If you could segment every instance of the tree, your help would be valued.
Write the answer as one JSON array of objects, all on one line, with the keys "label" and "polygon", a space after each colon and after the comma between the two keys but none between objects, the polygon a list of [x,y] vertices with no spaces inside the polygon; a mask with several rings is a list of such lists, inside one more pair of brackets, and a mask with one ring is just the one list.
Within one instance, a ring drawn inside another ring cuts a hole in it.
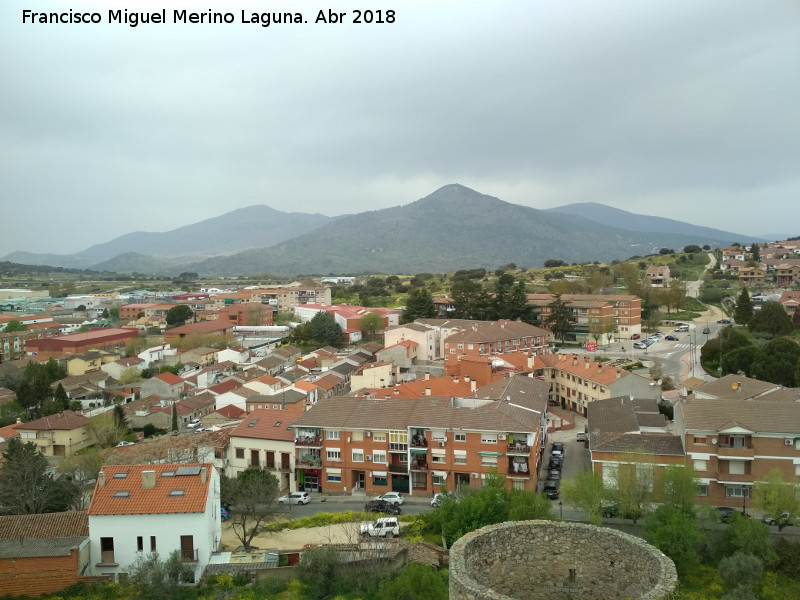
[{"label": "tree", "polygon": [[60,410],[69,410],[69,405],[70,401],[62,384],[58,382],[53,398],[56,403],[61,407]]},{"label": "tree", "polygon": [[688,568],[699,560],[698,547],[703,538],[694,515],[674,506],[662,505],[644,520],[643,531],[645,539],[672,559],[679,573],[685,573]]},{"label": "tree", "polygon": [[122,430],[126,432],[129,428],[129,424],[122,405],[120,404],[115,404],[113,411],[113,416],[115,425]]},{"label": "tree", "polygon": [[344,335],[341,326],[336,322],[334,317],[325,311],[320,311],[313,317],[309,323],[311,327],[312,338],[322,345],[335,345],[343,343]]},{"label": "tree", "polygon": [[113,412],[105,412],[90,418],[87,428],[97,441],[97,444],[104,448],[115,446],[119,443],[126,432],[123,428],[118,425]]},{"label": "tree", "polygon": [[75,507],[78,511],[87,509],[93,492],[95,482],[103,464],[103,456],[97,449],[93,448],[79,454],[65,457],[58,465],[58,471],[61,476],[75,483],[80,491]]},{"label": "tree", "polygon": [[126,385],[143,380],[144,378],[141,371],[136,367],[132,366],[124,369],[120,375],[119,382],[122,385]]},{"label": "tree", "polygon": [[743,288],[738,298],[734,314],[734,320],[739,324],[744,325],[748,325],[754,313],[752,302],[749,294],[747,288]]},{"label": "tree", "polygon": [[384,325],[383,317],[379,313],[367,312],[359,321],[359,327],[362,332],[368,333],[370,338],[374,338],[375,332],[383,329]]},{"label": "tree", "polygon": [[509,303],[511,292],[515,282],[514,276],[508,273],[504,273],[499,276],[495,282],[494,309],[495,313],[498,318],[508,318]]},{"label": "tree", "polygon": [[738,512],[734,512],[729,526],[726,530],[723,538],[724,554],[731,555],[738,551],[747,554],[758,556],[763,560],[765,565],[770,566],[774,564],[777,559],[777,555],[771,543],[769,529],[759,520],[742,517]]},{"label": "tree", "polygon": [[484,320],[489,320],[493,318],[495,313],[492,300],[489,295],[480,283],[468,278],[459,278],[452,283],[451,290],[455,312],[454,317],[458,318]]},{"label": "tree", "polygon": [[699,246],[695,245],[688,245],[683,248],[683,252],[688,254],[697,253],[701,252],[701,248]]},{"label": "tree", "polygon": [[178,431],[178,419],[176,406],[174,401],[171,408],[171,429],[174,433]]},{"label": "tree", "polygon": [[27,416],[26,411],[18,401],[14,400],[14,401],[7,402],[0,406],[0,428],[17,422],[17,418],[21,421],[25,420]]},{"label": "tree", "polygon": [[108,310],[108,316],[112,321],[116,321],[119,320],[119,307],[117,306],[111,306]]},{"label": "tree", "polygon": [[550,312],[544,323],[549,326],[554,337],[560,340],[562,344],[574,331],[574,326],[572,320],[572,315],[567,302],[563,301],[559,293],[548,305]]},{"label": "tree", "polygon": [[695,471],[691,463],[687,462],[681,465],[677,464],[671,464],[664,467],[657,480],[657,489],[664,505],[675,507],[689,514],[693,512],[697,490],[698,480]]},{"label": "tree", "polygon": [[753,503],[767,515],[776,521],[779,531],[793,522],[800,514],[800,484],[792,481],[785,481],[781,470],[776,468],[769,471],[764,479],[755,483]]},{"label": "tree", "polygon": [[264,325],[267,319],[268,309],[265,305],[258,303],[249,303],[245,311],[244,325],[251,326],[259,326]]},{"label": "tree", "polygon": [[574,478],[564,481],[561,486],[561,494],[566,502],[584,512],[595,525],[600,525],[602,521],[602,506],[606,493],[601,475],[592,471],[581,471]]},{"label": "tree", "polygon": [[800,345],[788,338],[778,338],[770,341],[766,344],[757,348],[751,363],[745,370],[748,375],[754,378],[790,387],[794,386],[794,379],[796,367],[800,358]]},{"label": "tree", "polygon": [[755,264],[761,260],[760,249],[759,245],[756,243],[752,243],[750,253],[751,257]]},{"label": "tree", "polygon": [[418,563],[410,563],[401,574],[394,578],[381,581],[378,596],[379,600],[447,600],[449,596],[449,586],[446,573]]},{"label": "tree", "polygon": [[663,303],[667,308],[667,313],[668,315],[673,307],[676,310],[680,310],[685,306],[687,291],[686,283],[677,279],[672,279],[669,284],[662,297],[663,299]]},{"label": "tree", "polygon": [[543,494],[537,494],[531,491],[517,490],[512,489],[509,493],[509,502],[508,519],[513,521],[532,520],[551,520],[555,518],[553,511],[553,503]]},{"label": "tree", "polygon": [[275,503],[279,493],[279,482],[272,473],[256,467],[251,467],[239,473],[237,477],[231,478],[223,475],[221,479],[221,494],[223,503],[233,506],[235,510],[230,520],[234,533],[245,547],[250,546],[253,539],[262,527],[276,514]]},{"label": "tree", "polygon": [[183,324],[192,317],[193,313],[190,307],[186,305],[180,304],[170,308],[167,312],[165,317],[167,325],[172,326],[177,326]]},{"label": "tree", "polygon": [[139,588],[138,596],[145,600],[165,600],[173,598],[178,594],[181,583],[190,582],[193,575],[192,568],[183,562],[180,550],[174,550],[165,561],[161,560],[158,553],[138,554],[135,560],[127,568],[129,583]]},{"label": "tree", "polygon": [[631,519],[634,524],[650,510],[654,495],[655,473],[654,455],[645,452],[639,453],[632,452],[622,457],[620,463],[611,473],[611,478],[613,487],[611,495],[618,505],[620,513]]},{"label": "tree", "polygon": [[6,323],[5,329],[0,330],[4,333],[13,333],[25,331],[27,330],[27,325],[24,324],[17,320],[12,319]]},{"label": "tree", "polygon": [[790,317],[782,305],[776,301],[767,301],[762,304],[761,309],[753,315],[748,324],[750,331],[758,331],[771,334],[775,336],[782,335],[787,335],[793,331],[793,325]]},{"label": "tree", "polygon": [[24,443],[17,437],[10,439],[3,454],[5,461],[0,464],[0,505],[11,514],[31,514],[66,511],[77,501],[80,492],[77,485],[65,478],[56,478],[48,472],[48,462],[33,442]]},{"label": "tree", "polygon": [[524,281],[519,280],[514,286],[508,299],[507,310],[507,318],[513,320],[519,319],[526,322],[530,321],[531,316],[527,298],[527,289]]},{"label": "tree", "polygon": [[302,555],[299,565],[300,579],[310,587],[310,598],[326,598],[332,596],[333,586],[342,568],[341,558],[337,549],[330,546],[324,546],[306,550]]},{"label": "tree", "polygon": [[410,323],[421,318],[432,318],[436,316],[436,310],[431,293],[426,287],[413,288],[408,294],[405,308],[402,314],[402,323]]}]

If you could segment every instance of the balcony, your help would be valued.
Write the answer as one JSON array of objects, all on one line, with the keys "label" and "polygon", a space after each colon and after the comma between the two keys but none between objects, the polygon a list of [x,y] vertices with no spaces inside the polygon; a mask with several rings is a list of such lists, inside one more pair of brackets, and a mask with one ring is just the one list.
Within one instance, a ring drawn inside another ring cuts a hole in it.
[{"label": "balcony", "polygon": [[407,464],[391,464],[387,467],[390,473],[406,474],[409,472],[409,468]]},{"label": "balcony", "polygon": [[721,459],[753,460],[755,455],[754,448],[750,447],[736,447],[718,446],[717,451],[718,457]]},{"label": "balcony", "polygon": [[754,484],[754,476],[751,474],[738,474],[722,473],[718,473],[717,477],[717,481],[721,484],[738,483],[747,483]]},{"label": "balcony", "polygon": [[306,455],[301,456],[303,457],[297,457],[295,461],[296,467],[308,467],[317,468],[321,467],[322,463],[320,456]]},{"label": "balcony", "polygon": [[530,448],[527,443],[521,442],[516,442],[512,444],[508,444],[507,449],[507,455],[528,456],[530,455]]},{"label": "balcony", "polygon": [[186,550],[181,550],[181,558],[183,563],[190,562],[198,562],[198,549],[188,549]]},{"label": "balcony", "polygon": [[389,452],[402,452],[404,453],[408,451],[408,444],[404,443],[389,442]]},{"label": "balcony", "polygon": [[422,460],[416,460],[411,462],[409,466],[411,471],[415,471],[426,472],[430,469],[427,462]]},{"label": "balcony", "polygon": [[529,466],[527,462],[523,463],[513,461],[509,461],[509,465],[507,473],[509,476],[518,477],[531,477]]},{"label": "balcony", "polygon": [[302,447],[310,447],[321,448],[323,444],[322,436],[300,436],[295,439],[295,446]]}]

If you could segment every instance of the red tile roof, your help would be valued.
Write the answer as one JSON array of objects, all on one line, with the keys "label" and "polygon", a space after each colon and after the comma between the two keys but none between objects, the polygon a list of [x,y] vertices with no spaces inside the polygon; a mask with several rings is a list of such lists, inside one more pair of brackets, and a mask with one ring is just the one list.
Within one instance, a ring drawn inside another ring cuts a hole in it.
[{"label": "red tile roof", "polygon": [[184,382],[184,380],[178,376],[170,372],[166,372],[155,376],[155,378],[160,380],[170,385],[180,384]]},{"label": "red tile roof", "polygon": [[[201,470],[205,468],[207,474],[211,473],[214,465],[201,463],[185,464],[113,465],[105,465],[97,482],[88,512],[89,515],[162,514],[189,513],[201,513],[205,511],[211,478],[207,475],[202,482]],[[142,476],[145,471],[155,471],[155,486],[149,489],[143,488]],[[182,489],[182,494],[175,493]]]},{"label": "red tile roof", "polygon": [[59,537],[72,537],[89,536],[87,511],[70,511],[65,512],[38,514],[13,515],[0,517],[0,539],[54,538]]}]

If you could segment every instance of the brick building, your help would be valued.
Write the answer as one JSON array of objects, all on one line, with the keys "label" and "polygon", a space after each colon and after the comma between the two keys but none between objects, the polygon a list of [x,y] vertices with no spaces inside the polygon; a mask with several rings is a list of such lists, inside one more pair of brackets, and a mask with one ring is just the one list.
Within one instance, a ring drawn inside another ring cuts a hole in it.
[{"label": "brick building", "polygon": [[392,490],[421,495],[429,495],[467,485],[478,485],[494,469],[506,475],[514,489],[535,490],[546,421],[547,386],[538,379],[517,376],[478,390],[475,397],[442,397],[425,396],[415,399],[379,399],[359,397],[338,397],[323,399],[296,420],[294,426],[298,477],[306,490],[345,493],[362,490],[368,494],[377,494]]},{"label": "brick building", "polygon": [[123,352],[128,341],[138,338],[139,334],[137,328],[103,328],[81,333],[38,339],[27,339],[26,344],[26,355],[48,356],[80,355],[92,350],[105,350],[111,352]]},{"label": "brick building", "polygon": [[[604,295],[562,294],[561,298],[572,312],[576,330],[575,334],[577,340],[589,340],[591,321],[600,319],[601,325],[605,325],[606,319],[613,317],[614,333],[621,338],[629,338],[634,334],[641,334],[641,299],[634,295]],[[555,300],[555,294],[527,294],[528,304],[533,306],[537,316],[537,321],[540,325],[545,322],[550,313],[549,304]]]}]

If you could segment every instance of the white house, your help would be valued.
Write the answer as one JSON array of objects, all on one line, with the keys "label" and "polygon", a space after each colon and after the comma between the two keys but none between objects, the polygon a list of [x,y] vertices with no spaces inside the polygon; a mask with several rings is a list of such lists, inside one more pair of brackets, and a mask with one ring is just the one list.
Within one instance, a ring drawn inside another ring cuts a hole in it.
[{"label": "white house", "polygon": [[156,552],[165,559],[175,550],[180,551],[183,562],[193,568],[195,581],[198,581],[210,559],[211,553],[217,550],[221,540],[220,485],[218,472],[211,463],[188,464],[105,465],[99,474],[94,493],[88,511],[92,574],[111,575],[115,580],[129,568],[139,555]]},{"label": "white house", "polygon": [[263,410],[253,410],[231,433],[228,470],[229,476],[233,477],[250,467],[257,467],[271,472],[277,478],[281,491],[296,492],[298,482],[293,475],[295,471],[295,434],[292,424],[298,415],[290,412]]}]

